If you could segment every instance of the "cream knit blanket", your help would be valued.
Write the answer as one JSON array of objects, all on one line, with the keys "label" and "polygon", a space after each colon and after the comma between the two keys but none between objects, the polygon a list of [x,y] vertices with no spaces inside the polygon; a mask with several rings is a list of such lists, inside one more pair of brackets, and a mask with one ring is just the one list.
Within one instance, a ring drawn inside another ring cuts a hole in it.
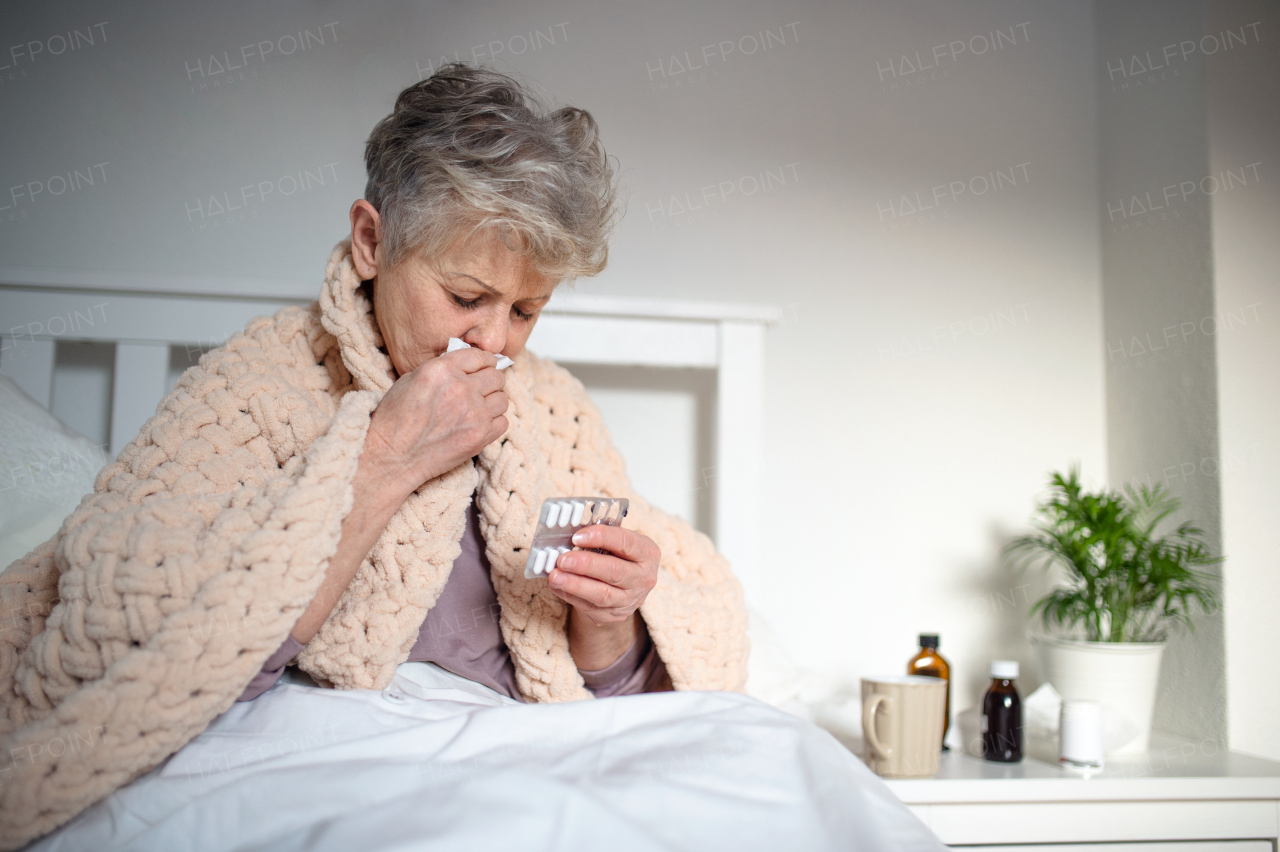
[{"label": "cream knit blanket", "polygon": [[[52,829],[174,753],[228,708],[285,637],[319,586],[353,500],[351,483],[373,409],[395,375],[344,241],[332,251],[319,301],[256,320],[185,373],[133,442],[107,468],[56,537],[0,573],[0,846],[10,850]],[[658,583],[640,610],[657,649],[678,690],[742,690],[748,649],[741,588],[708,538],[635,495],[598,412],[577,380],[557,365],[525,352],[506,373],[510,429],[471,461],[425,484],[400,507],[298,664],[318,680],[342,688],[384,688],[408,655],[426,613],[439,597],[458,554],[469,500],[477,487],[480,525],[501,610],[500,626],[514,662],[517,684],[527,701],[550,702],[590,698],[569,651],[565,627],[568,608],[541,579],[525,580],[522,571],[542,500],[552,495],[597,494],[631,499],[626,525],[655,539],[662,552]]]}]

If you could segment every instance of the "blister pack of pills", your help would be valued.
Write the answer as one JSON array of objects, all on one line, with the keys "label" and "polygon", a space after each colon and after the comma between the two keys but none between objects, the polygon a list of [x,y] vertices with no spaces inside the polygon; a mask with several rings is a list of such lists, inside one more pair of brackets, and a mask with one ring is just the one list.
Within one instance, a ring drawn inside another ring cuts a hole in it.
[{"label": "blister pack of pills", "polygon": [[625,498],[590,497],[564,497],[545,500],[525,568],[525,576],[530,579],[547,576],[555,565],[559,554],[575,549],[572,541],[573,534],[584,527],[594,524],[618,526],[626,515],[630,502]]}]

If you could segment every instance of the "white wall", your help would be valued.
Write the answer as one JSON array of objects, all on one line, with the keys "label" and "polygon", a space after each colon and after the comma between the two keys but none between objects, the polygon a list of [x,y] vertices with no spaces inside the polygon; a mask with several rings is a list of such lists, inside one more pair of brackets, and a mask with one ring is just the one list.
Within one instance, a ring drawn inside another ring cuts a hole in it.
[{"label": "white wall", "polygon": [[[1106,212],[1101,223],[1103,314],[1106,372],[1108,473],[1113,485],[1165,486],[1183,503],[1177,521],[1192,519],[1203,528],[1211,551],[1221,552],[1219,488],[1216,478],[1172,476],[1188,461],[1219,457],[1216,348],[1214,336],[1198,333],[1197,323],[1215,312],[1211,196],[1181,189],[1209,172],[1204,53],[1191,47],[1185,54],[1175,47],[1206,28],[1204,4],[1198,0],[1129,0],[1098,5],[1099,59],[1099,150],[1101,202]],[[1185,736],[1226,741],[1225,653],[1222,614],[1197,615],[1194,630],[1173,632],[1163,659],[1154,726]],[[1170,61],[1163,48],[1175,44]]]},{"label": "white wall", "polygon": [[[579,291],[779,304],[786,319],[767,339],[765,575],[757,603],[798,657],[842,679],[902,669],[920,631],[939,631],[958,680],[957,711],[978,700],[991,657],[1020,658],[1035,683],[1024,614],[1044,579],[1012,575],[998,565],[998,547],[1024,525],[1048,471],[1078,460],[1095,483],[1106,478],[1094,29],[1091,6],[1067,2],[742,2],[510,3],[244,3],[180,9],[157,3],[30,5],[4,16],[5,45],[42,41],[45,53],[0,60],[0,95],[6,102],[0,186],[23,188],[0,202],[0,282],[63,281],[80,269],[116,273],[116,287],[304,297],[315,293],[326,252],[345,230],[347,207],[363,191],[362,142],[400,89],[446,57],[477,58],[529,76],[560,100],[591,109],[623,168],[630,204],[606,272]],[[52,57],[52,36],[97,25],[95,43]],[[210,56],[225,54],[246,67],[211,75]],[[312,33],[309,48],[281,55],[301,29]],[[225,195],[243,209],[217,215],[209,209]],[[242,47],[268,42],[276,47],[264,58]],[[52,193],[69,170],[75,189]],[[670,398],[685,418],[697,406]]]},{"label": "white wall", "polygon": [[[1280,417],[1280,339],[1277,329],[1280,289],[1280,243],[1277,239],[1280,203],[1274,168],[1280,157],[1280,117],[1275,110],[1276,92],[1280,90],[1280,53],[1260,41],[1211,56],[1208,65],[1211,173],[1217,175],[1252,164],[1246,184],[1235,180],[1212,196],[1217,312],[1204,328],[1213,332],[1218,346],[1221,459],[1197,465],[1192,477],[1218,478],[1222,495],[1225,565],[1227,714],[1232,748],[1280,760],[1280,728],[1276,723],[1280,706],[1280,684],[1270,674],[1280,634],[1275,602],[1280,601],[1280,532],[1274,519],[1280,484],[1280,450],[1275,433]],[[1262,40],[1275,37],[1280,16],[1273,3],[1210,0],[1206,32],[1213,33],[1257,21]]]}]

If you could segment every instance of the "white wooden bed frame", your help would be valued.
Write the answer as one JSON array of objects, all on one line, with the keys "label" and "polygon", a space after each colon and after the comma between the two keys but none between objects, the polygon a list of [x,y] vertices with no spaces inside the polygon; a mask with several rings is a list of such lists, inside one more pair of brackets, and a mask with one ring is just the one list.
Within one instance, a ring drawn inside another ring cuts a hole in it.
[{"label": "white wooden bed frame", "polygon": [[[548,304],[528,345],[531,350],[560,362],[597,365],[708,369],[715,372],[714,476],[705,477],[714,499],[714,538],[751,597],[761,548],[760,524],[762,498],[764,329],[781,318],[774,306],[593,296],[561,292]],[[56,274],[32,270],[0,270],[0,368],[47,409],[50,404],[57,341],[101,341],[116,344],[110,424],[112,456],[134,437],[165,393],[171,345],[215,347],[251,319],[309,299],[256,295],[270,290],[256,282],[196,280],[182,282],[68,272]]]}]

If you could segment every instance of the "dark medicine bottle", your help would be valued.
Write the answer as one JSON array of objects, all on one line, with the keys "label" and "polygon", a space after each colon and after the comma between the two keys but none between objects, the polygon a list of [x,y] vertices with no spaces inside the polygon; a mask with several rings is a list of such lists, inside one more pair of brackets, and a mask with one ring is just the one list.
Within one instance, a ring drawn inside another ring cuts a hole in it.
[{"label": "dark medicine bottle", "polygon": [[943,750],[947,750],[945,739],[949,726],[950,704],[950,675],[949,664],[937,651],[939,643],[939,636],[935,634],[919,634],[920,652],[909,661],[907,675],[915,675],[937,677],[947,681],[947,693],[942,732]]},{"label": "dark medicine bottle", "polygon": [[1023,755],[1023,727],[1021,701],[1014,682],[1018,674],[1019,667],[1017,661],[992,661],[990,669],[992,681],[983,701],[982,728],[983,754],[985,760],[1012,763],[1020,762]]}]

